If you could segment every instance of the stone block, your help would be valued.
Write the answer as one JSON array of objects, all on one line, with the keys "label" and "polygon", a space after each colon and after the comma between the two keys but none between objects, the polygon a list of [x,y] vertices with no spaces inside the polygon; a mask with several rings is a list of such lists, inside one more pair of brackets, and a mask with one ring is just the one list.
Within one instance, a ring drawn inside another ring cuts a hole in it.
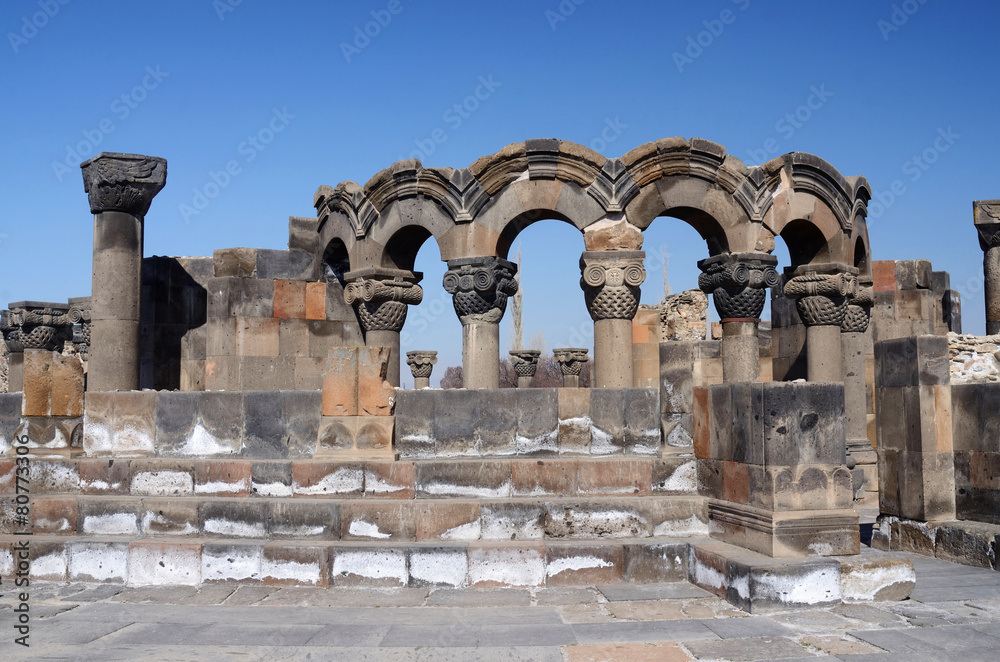
[{"label": "stone block", "polygon": [[84,535],[99,536],[137,536],[139,532],[139,518],[143,510],[141,502],[137,499],[107,499],[99,501],[82,500],[78,503],[77,512],[77,523],[79,533]]},{"label": "stone block", "polygon": [[246,391],[243,398],[244,436],[244,454],[250,457],[264,459],[302,458],[309,457],[316,453],[321,418],[322,396],[318,391]]},{"label": "stone block", "polygon": [[35,541],[30,545],[31,563],[29,574],[29,580],[62,582],[66,581],[68,576],[68,559],[65,545],[60,542],[41,542]]},{"label": "stone block", "polygon": [[22,407],[22,393],[0,393],[0,456],[6,454],[14,444],[15,431],[20,423]]},{"label": "stone block", "polygon": [[198,505],[199,527],[203,535],[230,538],[243,538],[264,539],[268,536],[267,503],[252,501],[240,501],[204,500]]},{"label": "stone block", "polygon": [[528,388],[515,390],[516,396],[515,409],[517,418],[515,444],[518,455],[530,455],[540,453],[557,453],[559,449],[559,388]]},{"label": "stone block", "polygon": [[479,502],[431,501],[415,501],[416,537],[418,541],[466,541],[479,540],[481,536],[482,524],[480,516],[481,508]]},{"label": "stone block", "polygon": [[698,494],[698,479],[697,460],[690,456],[671,456],[655,459],[652,464],[651,473],[651,488],[653,494]]},{"label": "stone block", "polygon": [[693,373],[697,350],[696,343],[689,341],[672,341],[659,344],[660,377],[659,384],[662,413],[691,413],[693,405]]},{"label": "stone block", "polygon": [[624,440],[626,453],[651,456],[660,454],[662,440],[661,436],[659,390],[650,388],[625,389],[624,408]]},{"label": "stone block", "polygon": [[477,408],[479,415],[474,427],[474,447],[477,454],[506,456],[515,454],[517,450],[515,443],[518,416],[517,401],[518,389],[484,389],[474,391],[478,397]]},{"label": "stone block", "polygon": [[472,451],[477,428],[481,417],[479,393],[475,390],[453,389],[434,393],[436,401],[431,431],[431,436],[434,441],[437,456],[467,455]]},{"label": "stone block", "polygon": [[295,383],[295,371],[296,359],[292,357],[254,357],[240,357],[240,375],[239,390],[265,390],[271,388],[278,390],[293,390]]},{"label": "stone block", "polygon": [[750,613],[762,613],[795,609],[818,609],[835,605],[842,601],[840,563],[835,560],[811,560],[792,563],[745,562],[737,559],[730,559],[727,564],[727,601]]},{"label": "stone block", "polygon": [[669,453],[691,453],[693,444],[693,414],[686,413],[682,414],[664,414],[660,421],[663,440],[665,445],[664,452]]},{"label": "stone block", "polygon": [[[77,529],[77,501],[75,497],[39,497],[31,500],[30,525],[29,529],[33,534],[70,535],[76,534]],[[23,530],[28,527],[20,526],[13,530]]]},{"label": "stone block", "polygon": [[194,493],[212,496],[247,497],[251,495],[251,463],[244,461],[227,461],[210,460],[198,462],[195,467],[194,478]]},{"label": "stone block", "polygon": [[181,391],[201,391],[205,390],[205,378],[206,360],[182,360],[181,365],[180,382],[179,386]]},{"label": "stone block", "polygon": [[32,495],[52,494],[57,495],[80,494],[80,477],[78,465],[74,462],[57,459],[48,459],[36,458],[31,462],[30,475],[30,489]]},{"label": "stone block", "polygon": [[393,456],[392,445],[395,420],[395,416],[383,416],[361,416],[355,417],[356,432],[355,437],[355,445],[358,451],[375,456]]},{"label": "stone block", "polygon": [[267,534],[271,538],[338,540],[341,536],[341,516],[342,508],[335,502],[328,500],[277,500],[268,503],[266,512],[267,524]]},{"label": "stone block", "polygon": [[[345,329],[348,325],[342,322],[315,320],[307,320],[309,351],[308,355],[311,357],[325,359],[333,348],[337,347],[357,345],[357,343],[350,333],[346,333]],[[357,326],[356,321],[353,326]]]},{"label": "stone block", "polygon": [[395,417],[389,416],[369,416],[335,417],[323,416],[318,433],[319,441],[319,449],[316,456],[335,456],[339,454],[369,455],[373,457],[391,457],[393,433]]},{"label": "stone block", "polygon": [[590,395],[591,440],[590,452],[594,455],[607,455],[625,452],[625,399],[626,389],[592,388]]},{"label": "stone block", "polygon": [[512,471],[510,462],[494,461],[485,461],[472,463],[442,462],[422,462],[416,465],[416,491],[418,498],[429,497],[461,497],[485,499],[501,499],[510,497],[512,489]]},{"label": "stone block", "polygon": [[198,503],[193,500],[161,499],[143,499],[140,512],[141,528],[143,536],[196,536],[201,532],[198,510]]},{"label": "stone block", "polygon": [[410,587],[429,587],[434,586],[455,588],[464,586],[467,581],[469,565],[466,549],[449,547],[433,548],[422,547],[408,549],[409,583]]},{"label": "stone block", "polygon": [[238,454],[242,447],[243,421],[243,393],[202,392],[192,393],[170,392],[159,392],[157,396],[156,417],[156,440],[158,453],[164,455],[205,456]]},{"label": "stone block", "polygon": [[315,282],[306,284],[306,302],[305,317],[309,320],[326,320],[326,282]]},{"label": "stone block", "polygon": [[83,446],[88,456],[113,456],[117,458],[152,455],[156,449],[158,393],[151,391],[137,392],[87,392],[84,418]]},{"label": "stone block", "polygon": [[202,560],[201,577],[203,583],[224,582],[238,582],[242,584],[253,584],[260,583],[261,567],[261,545],[221,543],[205,543],[202,547]]},{"label": "stone block", "polygon": [[253,462],[251,466],[251,491],[253,495],[263,497],[292,497],[293,491],[292,462]]},{"label": "stone block", "polygon": [[252,278],[256,276],[257,262],[257,249],[247,248],[216,249],[213,254],[213,273],[216,278]]},{"label": "stone block", "polygon": [[322,416],[318,434],[319,444],[317,455],[321,456],[354,449],[355,445],[356,425],[355,416]]},{"label": "stone block", "polygon": [[481,540],[543,540],[545,531],[544,522],[546,513],[543,506],[532,503],[486,503],[481,505]]},{"label": "stone block", "polygon": [[[752,383],[735,383],[730,386],[731,392],[731,405],[733,416],[730,421],[720,420],[718,425],[723,426],[728,424],[731,449],[730,459],[742,463],[756,465],[764,465],[765,459],[769,463],[782,463],[781,457],[775,458],[765,454],[765,439],[759,428],[759,422],[764,420],[764,410],[765,388],[762,384]],[[776,407],[771,410],[777,412]]]},{"label": "stone block", "polygon": [[556,538],[592,538],[596,537],[623,538],[649,537],[652,533],[652,526],[646,508],[641,504],[632,500],[618,502],[613,504],[597,503],[550,504],[546,506],[545,527],[545,536]]},{"label": "stone block", "polygon": [[310,390],[321,391],[323,382],[323,367],[325,359],[314,357],[296,357],[294,367],[294,390]]},{"label": "stone block", "polygon": [[[709,386],[709,396],[706,403],[710,408],[707,413],[708,417],[708,429],[709,449],[706,457],[727,461],[734,460],[733,437],[733,422],[735,418],[732,400],[732,387],[728,385]],[[699,414],[696,408],[695,417],[696,422]]]},{"label": "stone block", "polygon": [[325,547],[278,544],[266,544],[262,547],[261,564],[261,579],[264,585],[289,585],[326,587],[329,581],[329,550]]},{"label": "stone block", "polygon": [[327,416],[358,416],[358,352],[356,348],[349,347],[333,348],[327,358],[324,373],[322,403],[322,415]]},{"label": "stone block", "polygon": [[301,358],[310,356],[310,321],[302,319],[281,319],[277,320],[279,328],[279,354],[283,356],[291,356]]},{"label": "stone block", "polygon": [[689,552],[688,543],[638,544],[624,545],[624,580],[630,583],[639,584],[685,581],[687,577],[687,567]]},{"label": "stone block", "polygon": [[81,459],[78,464],[81,492],[86,495],[97,495],[101,496],[124,495],[129,493],[131,478],[128,460],[102,459]]},{"label": "stone block", "polygon": [[362,463],[318,462],[301,461],[292,463],[293,485],[293,491],[295,495],[316,496],[336,495],[341,496],[362,496],[364,488],[364,470]]},{"label": "stone block", "polygon": [[298,281],[275,279],[274,284],[274,318],[306,319],[306,282]]},{"label": "stone block", "polygon": [[471,545],[468,549],[469,571],[468,581],[470,585],[478,587],[517,586],[539,586],[543,584],[546,576],[545,549],[541,544],[536,546],[504,547],[496,547],[481,545]]},{"label": "stone block", "polygon": [[538,460],[536,461],[516,461],[511,463],[512,483],[512,496],[519,497],[550,497],[565,496],[575,494],[577,490],[577,479],[579,464],[576,460]]},{"label": "stone block", "polygon": [[275,357],[279,355],[280,346],[279,339],[280,322],[276,319],[270,318],[246,317],[235,317],[236,324],[235,355],[249,357]]},{"label": "stone block", "polygon": [[341,517],[341,536],[343,540],[385,540],[389,541],[412,540],[416,539],[416,519],[412,502],[405,501],[378,502],[351,501],[343,504],[340,509]]},{"label": "stone block", "polygon": [[609,584],[623,581],[625,567],[625,552],[623,546],[613,545],[592,545],[588,546],[551,544],[546,546],[546,575],[545,582],[547,586]]},{"label": "stone block", "polygon": [[405,587],[409,581],[406,552],[404,549],[398,549],[379,547],[354,547],[350,548],[334,548],[331,569],[332,584],[337,587],[352,587],[359,586],[367,588],[382,587],[386,588]]},{"label": "stone block", "polygon": [[415,494],[415,464],[408,462],[367,462],[364,466],[364,494],[366,498],[413,499]]},{"label": "stone block", "polygon": [[68,559],[68,580],[74,582],[124,584],[128,577],[128,543],[88,542],[86,543],[71,543],[65,548]]},{"label": "stone block", "polygon": [[429,458],[435,456],[436,446],[434,432],[436,405],[438,401],[446,399],[445,393],[431,390],[397,390],[395,448],[403,458]]},{"label": "stone block", "polygon": [[358,382],[357,386],[358,414],[365,416],[388,416],[392,414],[395,401],[395,389],[386,379],[389,360],[399,360],[391,355],[391,350],[386,347],[362,347],[357,349],[358,355]]},{"label": "stone block", "polygon": [[750,466],[742,462],[724,461],[722,463],[722,498],[727,501],[740,504],[748,504],[750,488],[749,483],[749,470]]},{"label": "stone block", "polygon": [[164,462],[135,460],[130,465],[130,494],[134,496],[189,496],[194,494],[194,465],[189,462]]},{"label": "stone block", "polygon": [[197,543],[189,543],[138,541],[129,544],[128,574],[128,585],[135,586],[186,585],[195,586],[201,583],[201,545]]},{"label": "stone block", "polygon": [[823,464],[841,464],[845,463],[846,443],[843,384],[803,383],[763,383],[763,422],[764,456],[768,465],[790,465],[810,463]]},{"label": "stone block", "polygon": [[581,454],[589,454],[591,441],[591,430],[590,403],[591,389],[579,388],[558,388],[557,392],[558,424],[558,444],[560,453]]},{"label": "stone block", "polygon": [[234,316],[273,318],[274,281],[249,277],[210,278],[206,283],[207,297],[207,315],[209,319]]},{"label": "stone block", "polygon": [[312,254],[308,251],[296,249],[286,250],[258,249],[257,268],[257,274],[259,278],[289,279],[295,282],[310,280],[316,277],[314,259]]},{"label": "stone block", "polygon": [[692,446],[695,456],[700,459],[720,459],[715,456],[715,449],[712,437],[712,393],[708,387],[696,387],[693,392],[692,435]]},{"label": "stone block", "polygon": [[579,462],[577,493],[582,496],[635,496],[651,494],[651,462],[644,460],[587,460]]}]

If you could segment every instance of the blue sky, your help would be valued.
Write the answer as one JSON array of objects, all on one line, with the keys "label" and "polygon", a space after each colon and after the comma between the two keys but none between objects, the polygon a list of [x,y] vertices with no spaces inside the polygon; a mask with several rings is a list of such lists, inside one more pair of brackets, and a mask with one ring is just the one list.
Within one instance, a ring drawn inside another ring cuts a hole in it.
[{"label": "blue sky", "polygon": [[[511,142],[546,137],[577,141],[613,158],[649,140],[673,135],[716,140],[749,164],[791,151],[815,152],[847,175],[865,175],[878,195],[869,220],[874,259],[926,258],[952,274],[953,287],[963,293],[965,330],[984,332],[981,258],[971,218],[972,200],[1000,197],[997,124],[1000,4],[965,0],[846,0],[839,2],[541,0],[488,3],[412,0],[345,2],[190,0],[142,3],[104,0],[7,0],[0,5],[3,157],[0,167],[4,207],[0,230],[0,303],[23,299],[60,300],[89,293],[92,224],[77,164],[100,150],[142,153],[168,158],[169,178],[146,219],[146,255],[210,255],[213,249],[236,246],[285,247],[288,215],[313,216],[312,197],[318,185],[365,180],[391,162],[418,154],[425,165],[463,167]],[[590,343],[592,330],[578,283],[579,232],[553,220],[535,224],[521,233],[526,337],[543,331],[547,347]],[[432,241],[417,258],[425,274],[425,303],[411,310],[403,349],[438,349],[442,367],[460,362],[460,325],[440,284],[444,269]],[[671,289],[693,288],[706,247],[694,231],[679,221],[664,218],[647,230],[648,277],[642,299],[653,303],[662,293],[661,253],[668,252]],[[210,201],[196,197],[234,159],[240,169]],[[455,111],[485,81],[478,107],[462,114]],[[270,125],[280,128],[265,145],[247,140]]]}]

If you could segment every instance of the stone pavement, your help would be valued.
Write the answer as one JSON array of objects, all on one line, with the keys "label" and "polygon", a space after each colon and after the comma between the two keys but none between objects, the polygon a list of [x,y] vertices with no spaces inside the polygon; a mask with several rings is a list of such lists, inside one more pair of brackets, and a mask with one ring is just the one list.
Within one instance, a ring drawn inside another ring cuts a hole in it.
[{"label": "stone pavement", "polygon": [[908,601],[748,615],[691,584],[625,585],[555,589],[416,589],[362,590],[228,585],[134,588],[113,585],[33,583],[30,604],[30,649],[14,644],[15,599],[7,585],[0,601],[0,660],[192,660],[445,662],[466,660],[548,662],[731,660],[811,660],[820,658],[874,662],[889,661],[1000,660],[1000,572],[958,565],[910,554],[917,571],[917,587]]}]

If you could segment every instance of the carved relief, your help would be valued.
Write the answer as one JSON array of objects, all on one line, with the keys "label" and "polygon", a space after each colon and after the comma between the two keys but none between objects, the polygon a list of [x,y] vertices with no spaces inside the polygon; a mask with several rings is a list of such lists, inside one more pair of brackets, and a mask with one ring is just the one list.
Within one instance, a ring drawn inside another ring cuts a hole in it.
[{"label": "carved relief", "polygon": [[848,298],[857,295],[857,279],[855,275],[846,272],[832,273],[807,272],[792,278],[786,283],[784,291],[786,296],[797,299],[797,309],[804,323],[808,326],[841,326],[847,313]]},{"label": "carved relief", "polygon": [[593,320],[616,319],[631,320],[635,315],[640,298],[640,286],[645,279],[646,273],[643,264],[645,253],[641,251],[615,251],[601,252],[585,251],[581,257],[580,264],[582,273],[581,282],[588,310]]},{"label": "carved relief", "polygon": [[407,352],[406,364],[410,367],[413,378],[430,378],[434,366],[437,362],[437,351],[424,351],[418,350]]},{"label": "carved relief", "polygon": [[344,294],[346,303],[355,306],[362,326],[366,332],[376,330],[387,330],[399,332],[404,325],[409,305],[418,305],[422,300],[424,290],[416,283],[405,280],[401,277],[357,277],[345,286]]},{"label": "carved relief", "polygon": [[443,287],[453,298],[455,310],[463,324],[478,322],[499,323],[505,311],[507,298],[515,294],[518,286],[515,277],[517,266],[513,263],[497,257],[482,257],[453,260],[448,262],[449,269],[443,277]]},{"label": "carved relief", "polygon": [[699,288],[707,294],[712,294],[717,311],[723,322],[729,319],[759,319],[766,299],[765,289],[778,285],[780,279],[776,270],[777,258],[766,254],[752,253],[748,254],[724,254],[699,261],[698,266],[703,272],[699,277]]},{"label": "carved relief", "polygon": [[103,153],[81,164],[85,189],[88,194],[92,214],[107,212],[123,212],[141,217],[145,215],[155,195],[165,186],[167,161],[163,158],[129,154]]}]

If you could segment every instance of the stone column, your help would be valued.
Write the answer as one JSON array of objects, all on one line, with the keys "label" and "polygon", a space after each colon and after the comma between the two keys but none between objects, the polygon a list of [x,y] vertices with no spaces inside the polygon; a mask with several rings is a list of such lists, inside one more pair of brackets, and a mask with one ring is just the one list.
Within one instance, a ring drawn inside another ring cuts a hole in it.
[{"label": "stone column", "polygon": [[412,375],[414,379],[414,389],[424,389],[430,387],[430,377],[432,373],[433,367],[437,362],[437,351],[418,351],[407,352],[407,363],[411,370]]},{"label": "stone column", "polygon": [[141,271],[142,262],[144,218],[154,197],[165,186],[167,166],[165,159],[140,155],[103,153],[81,164],[85,189],[94,218],[94,237],[92,283],[92,317],[91,334],[93,342],[88,361],[88,389],[92,391],[135,390],[139,388]]},{"label": "stone column", "polygon": [[20,328],[15,317],[10,310],[1,310],[0,315],[0,331],[8,358],[8,392],[14,393],[23,391],[24,346],[20,338]]},{"label": "stone column", "polygon": [[518,378],[518,388],[529,388],[536,373],[538,363],[540,356],[540,350],[511,350],[509,353],[511,360],[512,366]]},{"label": "stone column", "polygon": [[841,339],[841,325],[847,312],[848,297],[855,295],[857,288],[856,269],[840,264],[818,264],[800,267],[794,271],[784,288],[785,296],[797,299],[797,309],[806,327],[807,377],[810,382],[843,382],[843,373]]},{"label": "stone column", "polygon": [[553,350],[554,359],[560,366],[561,371],[563,375],[563,386],[569,388],[574,388],[579,387],[579,376],[583,366],[588,359],[588,351],[584,348],[559,348]]},{"label": "stone column", "polygon": [[508,297],[516,293],[517,283],[515,276],[518,265],[497,257],[474,257],[448,261],[448,269],[443,278],[444,289],[452,295],[455,311],[463,325],[463,376],[465,389],[499,388],[499,324],[504,314]]},{"label": "stone column", "polygon": [[632,320],[636,312],[640,298],[640,286],[647,275],[643,265],[645,251],[584,251],[581,257],[580,264],[582,275],[581,282],[588,310],[594,322],[594,363],[593,386],[600,388],[628,388],[632,386]]},{"label": "stone column", "polygon": [[974,220],[978,234],[980,246],[984,253],[984,287],[986,322],[986,335],[1000,334],[1000,200],[974,201]]},{"label": "stone column", "polygon": [[723,378],[724,382],[758,382],[760,377],[759,365],[758,328],[766,297],[765,288],[775,287],[780,280],[776,269],[777,257],[762,253],[723,254],[699,261],[698,266],[703,272],[699,277],[699,288],[707,294],[712,294],[723,329],[722,348]]},{"label": "stone column", "polygon": [[386,347],[390,349],[386,379],[392,386],[398,387],[400,383],[400,332],[405,322],[409,305],[418,305],[422,300],[423,292],[418,283],[423,274],[400,270],[377,268],[370,268],[346,273],[344,294],[346,303],[355,307],[365,336],[366,345],[370,347]]},{"label": "stone column", "polygon": [[860,282],[856,293],[849,299],[841,326],[842,360],[845,401],[846,463],[853,475],[855,496],[863,489],[865,482],[864,470],[856,465],[875,465],[877,458],[869,440],[867,430],[868,394],[866,380],[867,332],[873,300],[872,281]]}]

